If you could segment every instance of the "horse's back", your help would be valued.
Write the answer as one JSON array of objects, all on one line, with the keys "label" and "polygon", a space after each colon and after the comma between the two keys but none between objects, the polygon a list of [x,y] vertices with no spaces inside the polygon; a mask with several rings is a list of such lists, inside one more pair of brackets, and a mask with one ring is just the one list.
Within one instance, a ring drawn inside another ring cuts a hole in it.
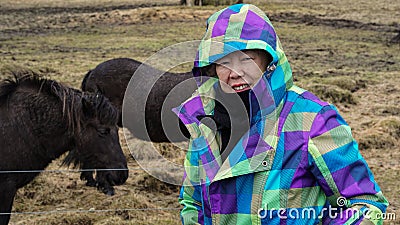
[{"label": "horse's back", "polygon": [[120,85],[115,87],[113,88],[118,88],[128,82],[133,74],[141,64],[141,63],[135,60],[128,58],[115,58],[101,63],[87,73],[84,78],[81,86],[83,91],[89,91],[93,92],[102,91],[97,89],[100,87],[107,90],[114,87],[107,87],[110,84],[115,85],[116,83]]},{"label": "horse's back", "polygon": [[[183,73],[172,73],[159,70],[151,66],[129,58],[115,58],[101,63],[88,73],[85,77],[82,83],[83,90],[102,93],[119,109],[121,118],[119,124],[122,128],[122,105],[125,104],[130,109],[126,112],[130,119],[124,125],[138,138],[145,140],[150,140],[156,142],[166,142],[187,140],[182,136],[169,138],[166,136],[177,136],[174,134],[165,134],[164,130],[168,127],[177,127],[178,120],[176,116],[172,111],[172,108],[176,107],[190,97],[197,87],[191,72]],[[142,125],[144,120],[146,124],[146,130],[138,129],[140,123]],[[125,95],[129,95],[128,101],[124,102]]]}]

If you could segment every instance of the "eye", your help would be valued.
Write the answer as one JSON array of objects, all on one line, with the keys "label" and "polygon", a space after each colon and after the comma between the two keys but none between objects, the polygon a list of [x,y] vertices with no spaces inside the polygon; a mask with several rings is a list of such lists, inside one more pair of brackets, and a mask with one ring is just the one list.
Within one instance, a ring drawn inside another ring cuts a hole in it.
[{"label": "eye", "polygon": [[110,134],[110,129],[108,128],[98,128],[97,131],[100,136],[106,136]]},{"label": "eye", "polygon": [[218,65],[223,66],[225,65],[228,65],[230,63],[227,61],[221,61],[223,62],[218,62],[217,66]]},{"label": "eye", "polygon": [[254,60],[254,58],[252,57],[245,57],[240,60],[242,61],[247,61]]}]

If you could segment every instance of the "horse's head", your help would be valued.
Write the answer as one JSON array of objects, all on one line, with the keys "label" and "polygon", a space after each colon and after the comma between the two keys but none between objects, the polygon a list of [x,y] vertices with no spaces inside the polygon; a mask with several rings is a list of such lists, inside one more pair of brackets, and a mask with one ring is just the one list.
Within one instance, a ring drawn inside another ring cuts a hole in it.
[{"label": "horse's head", "polygon": [[116,185],[124,184],[128,177],[128,172],[126,159],[122,151],[119,140],[117,123],[118,117],[118,111],[112,105],[107,98],[100,94],[85,92],[81,94],[80,103],[80,107],[77,107],[81,113],[79,117],[79,124],[75,126],[73,133],[76,141],[76,149],[70,152],[66,159],[68,164],[73,162],[85,165],[85,169],[96,169],[96,178],[99,187],[106,188]]},{"label": "horse's head", "polygon": [[90,93],[85,93],[82,99],[82,105],[83,117],[82,121],[81,134],[79,135],[80,141],[79,147],[81,152],[86,151],[87,158],[86,162],[93,162],[91,164],[94,168],[99,169],[97,172],[97,181],[100,183],[104,182],[113,185],[118,185],[122,184],[127,180],[128,176],[127,164],[126,159],[122,151],[119,140],[117,123],[118,119],[118,111],[103,95]]}]

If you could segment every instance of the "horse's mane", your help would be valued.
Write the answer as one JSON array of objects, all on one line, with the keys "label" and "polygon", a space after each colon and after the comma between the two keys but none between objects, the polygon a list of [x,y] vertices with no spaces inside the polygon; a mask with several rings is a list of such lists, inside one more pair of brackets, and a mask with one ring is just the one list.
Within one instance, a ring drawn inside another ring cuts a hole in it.
[{"label": "horse's mane", "polygon": [[[12,94],[19,88],[28,88],[42,94],[56,97],[62,105],[62,112],[68,124],[68,129],[71,134],[79,134],[81,129],[81,124],[83,120],[83,116],[89,116],[98,118],[102,124],[115,124],[117,120],[118,116],[117,110],[109,103],[108,99],[101,95],[85,93],[79,90],[69,87],[50,79],[43,78],[38,74],[32,71],[23,70],[19,71],[11,71],[13,78],[8,78],[0,83],[0,105],[4,103],[9,97]],[[83,109],[86,105],[86,115],[83,114]]]},{"label": "horse's mane", "polygon": [[33,71],[27,70],[19,70],[17,71],[11,71],[12,78],[6,79],[0,83],[0,104],[4,103],[9,97],[19,89],[24,89],[28,91],[32,91],[42,95],[55,97],[61,102],[63,114],[67,121],[69,130],[73,133],[74,131],[79,130],[80,113],[77,112],[80,110],[80,106],[74,103],[79,99],[80,95],[79,91],[78,91],[63,85],[53,80],[48,79],[41,77],[41,75]]},{"label": "horse's mane", "polygon": [[38,80],[38,75],[27,71],[22,71],[14,72],[16,71],[11,71],[12,78],[8,78],[4,80],[0,83],[0,104],[4,103],[4,100],[8,99],[9,96],[16,91],[17,88],[21,83],[23,81],[29,77],[32,77],[32,82],[37,82]]}]

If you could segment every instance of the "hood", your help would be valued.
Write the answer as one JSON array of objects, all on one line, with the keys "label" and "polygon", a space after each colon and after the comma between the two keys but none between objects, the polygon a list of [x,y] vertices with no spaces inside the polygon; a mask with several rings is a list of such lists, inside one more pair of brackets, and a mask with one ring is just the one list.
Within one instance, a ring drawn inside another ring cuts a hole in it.
[{"label": "hood", "polygon": [[[269,113],[280,104],[288,89],[293,86],[292,70],[274,28],[266,14],[256,6],[249,4],[236,4],[221,10],[213,14],[207,21],[206,32],[199,45],[194,63],[193,74],[199,87],[198,91],[187,101],[181,106],[174,110],[185,124],[196,122],[187,117],[193,117],[203,114],[211,114],[214,104],[208,98],[213,98],[214,91],[213,89],[219,80],[202,73],[202,68],[212,64],[217,60],[235,51],[241,50],[258,49],[264,50],[272,56],[272,60],[262,78],[252,89],[250,95],[250,100],[252,107],[252,116],[256,120]],[[259,104],[253,104],[251,103],[257,100]],[[271,106],[271,99],[274,103]]]},{"label": "hood", "polygon": [[[193,73],[195,77],[202,77],[201,68],[209,65],[232,52],[240,50],[261,49],[269,53],[273,59],[271,63],[267,68],[271,69],[264,74],[264,79],[268,84],[271,89],[276,106],[280,103],[284,94],[293,84],[292,73],[291,69],[274,28],[269,19],[264,12],[255,6],[250,4],[237,4],[221,10],[213,14],[207,21],[207,25],[206,32],[199,45],[194,64]],[[197,79],[199,87],[203,84],[206,79]]]}]

